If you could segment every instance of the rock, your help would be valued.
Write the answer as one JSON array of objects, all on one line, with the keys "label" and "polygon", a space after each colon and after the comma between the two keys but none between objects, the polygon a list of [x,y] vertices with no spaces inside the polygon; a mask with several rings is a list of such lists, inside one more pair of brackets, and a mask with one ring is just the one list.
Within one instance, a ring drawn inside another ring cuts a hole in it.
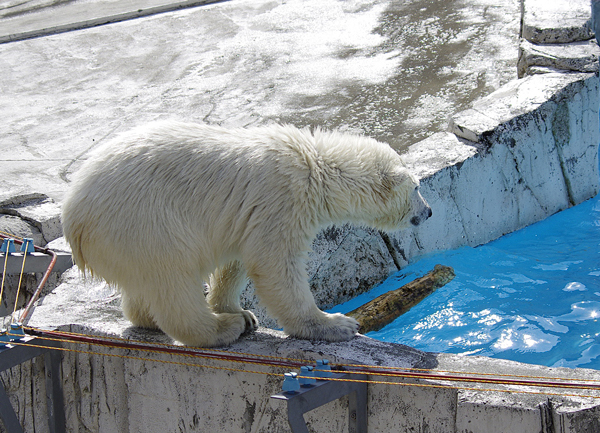
[{"label": "rock", "polygon": [[598,72],[598,59],[600,52],[600,48],[594,40],[577,42],[566,44],[553,44],[535,45],[523,39],[520,45],[518,62],[517,67],[519,78],[543,71],[539,68],[548,68],[547,71],[552,71],[557,72],[562,70],[566,71],[587,72]]},{"label": "rock", "polygon": [[9,215],[0,215],[0,232],[8,236],[22,238],[32,238],[35,245],[44,246],[45,242],[41,232],[38,228],[22,219],[17,216]]},{"label": "rock", "polygon": [[[48,243],[62,236],[62,228],[60,222],[60,206],[53,200],[42,194],[29,194],[29,195],[7,198],[0,202],[0,214],[9,215],[19,219],[24,223],[17,224],[14,219],[8,219],[0,220],[0,229],[4,230],[3,223],[8,226],[5,231],[11,233],[9,229],[19,230],[26,235],[28,231],[32,236],[21,236],[24,237],[34,237],[34,243],[39,246],[44,246]],[[25,224],[31,227],[29,229],[25,228]],[[13,233],[20,236],[20,233]]]},{"label": "rock", "polygon": [[553,44],[560,43],[566,43],[591,39],[595,33],[586,25],[591,15],[590,0],[571,0],[567,1],[553,0],[523,0],[522,37],[531,42],[540,44],[549,43]]},{"label": "rock", "polygon": [[309,254],[308,272],[311,289],[320,308],[330,308],[337,304],[351,299],[359,294],[367,291],[398,269],[388,247],[378,231],[367,228],[345,225],[341,227],[333,226],[328,228],[321,232],[313,243],[313,252]]}]

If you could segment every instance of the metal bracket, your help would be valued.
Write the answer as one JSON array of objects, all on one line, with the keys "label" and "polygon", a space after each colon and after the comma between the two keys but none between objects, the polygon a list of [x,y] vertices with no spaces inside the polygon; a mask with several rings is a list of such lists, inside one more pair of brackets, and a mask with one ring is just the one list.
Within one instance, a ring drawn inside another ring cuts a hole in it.
[{"label": "metal bracket", "polygon": [[355,374],[332,372],[329,379],[341,379],[349,381],[318,379],[315,385],[308,387],[302,386],[298,392],[283,392],[270,397],[287,401],[288,422],[293,433],[305,433],[309,432],[302,414],[347,395],[349,396],[349,405],[348,410],[349,422],[349,433],[367,433],[367,383],[357,381],[366,381],[367,377],[363,374]]},{"label": "metal bracket", "polygon": [[[64,406],[64,400],[60,376],[61,353],[55,349],[61,343],[26,336],[19,341],[24,344],[35,345],[35,347],[14,344],[10,344],[0,347],[0,371],[4,371],[44,354],[45,358],[45,377],[47,401],[48,421],[50,433],[65,433],[66,426]],[[7,433],[22,433],[23,429],[9,399],[3,384],[0,379],[0,417]]]},{"label": "metal bracket", "polygon": [[[51,260],[51,256],[40,252],[30,252],[27,257],[23,271],[25,273],[42,273],[46,271]],[[6,259],[7,265],[6,271],[7,275],[14,274],[20,274],[22,269],[23,259],[23,252],[11,252],[7,258],[5,258],[4,253],[0,253],[0,274],[2,274],[2,266]],[[57,261],[52,271],[62,273],[73,266],[72,258],[71,254],[63,252],[57,252]]]}]

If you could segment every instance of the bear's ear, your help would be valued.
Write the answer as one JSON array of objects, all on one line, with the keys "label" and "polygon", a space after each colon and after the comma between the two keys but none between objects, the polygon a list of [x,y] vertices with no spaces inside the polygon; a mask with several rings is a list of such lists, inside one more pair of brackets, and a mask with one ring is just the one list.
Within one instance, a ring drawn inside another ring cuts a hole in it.
[{"label": "bear's ear", "polygon": [[392,195],[392,192],[395,188],[395,184],[393,179],[388,173],[380,172],[379,177],[376,182],[372,186],[373,194],[377,197],[383,202],[387,202]]},{"label": "bear's ear", "polygon": [[407,184],[413,184],[418,185],[418,180],[414,179],[408,171],[404,170],[398,172],[392,173],[387,175],[388,181],[390,184],[390,188],[393,189],[402,188],[406,190]]},{"label": "bear's ear", "polygon": [[401,173],[403,172],[396,173],[382,172],[379,177],[380,181],[380,184],[376,191],[381,197],[385,201],[398,192],[396,191],[401,191],[407,187],[407,183],[412,183],[409,173]]}]

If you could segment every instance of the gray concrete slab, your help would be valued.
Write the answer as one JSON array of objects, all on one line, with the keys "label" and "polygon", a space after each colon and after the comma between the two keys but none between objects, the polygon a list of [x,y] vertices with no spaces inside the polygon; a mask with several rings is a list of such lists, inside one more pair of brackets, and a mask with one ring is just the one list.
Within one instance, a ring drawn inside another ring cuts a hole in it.
[{"label": "gray concrete slab", "polygon": [[215,3],[224,0],[194,0],[180,1],[158,0],[35,0],[22,2],[9,1],[0,3],[0,16],[2,23],[0,30],[0,44],[3,43],[44,36],[108,24],[181,9]]},{"label": "gray concrete slab", "polygon": [[567,1],[557,0],[523,0],[523,14],[522,37],[533,43],[547,44],[567,43],[576,41],[587,40],[593,37],[593,32],[586,24],[590,18],[591,8],[589,0],[571,0]]},{"label": "gray concrete slab", "polygon": [[[2,197],[36,192],[43,193],[60,202],[70,175],[89,151],[108,138],[137,124],[161,118],[174,118],[233,126],[286,122],[299,126],[314,125],[364,133],[387,142],[400,151],[435,132],[445,130],[448,115],[469,107],[470,103],[515,78],[520,17],[518,1],[504,0],[491,5],[486,0],[435,2],[424,1],[359,0],[344,2],[325,0],[274,2],[264,0],[238,0],[164,13],[117,23],[0,45],[0,115],[4,124],[0,132],[0,161],[4,175]],[[70,17],[75,23],[81,10],[127,4],[131,2],[88,0],[67,2],[60,6],[40,0],[36,3],[52,6],[24,14],[0,17],[0,33],[15,33],[6,26],[26,19],[42,28],[48,14]]]}]

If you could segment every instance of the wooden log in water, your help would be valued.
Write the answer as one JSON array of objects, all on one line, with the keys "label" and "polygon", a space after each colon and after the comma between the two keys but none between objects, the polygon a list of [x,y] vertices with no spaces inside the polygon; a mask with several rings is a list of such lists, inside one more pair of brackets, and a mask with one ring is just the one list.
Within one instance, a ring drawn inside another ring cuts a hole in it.
[{"label": "wooden log in water", "polygon": [[407,311],[437,289],[443,286],[452,280],[455,276],[454,270],[450,267],[437,264],[434,269],[422,277],[416,279],[395,290],[390,291],[346,314],[346,315],[354,318],[360,323],[359,332],[363,334],[371,331],[375,331],[379,330]]}]

